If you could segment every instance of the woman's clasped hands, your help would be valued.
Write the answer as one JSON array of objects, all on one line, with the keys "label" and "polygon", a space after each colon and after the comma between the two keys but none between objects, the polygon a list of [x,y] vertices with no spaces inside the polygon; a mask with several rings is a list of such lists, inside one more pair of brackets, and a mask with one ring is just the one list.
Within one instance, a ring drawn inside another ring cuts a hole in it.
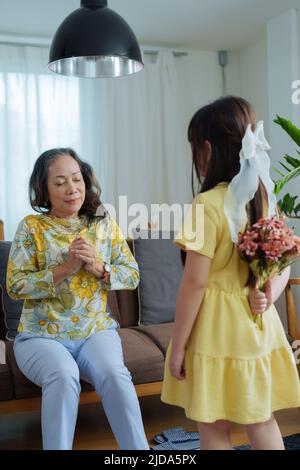
[{"label": "woman's clasped hands", "polygon": [[108,282],[109,278],[109,273],[104,272],[104,264],[102,260],[97,260],[94,247],[87,241],[81,236],[77,236],[71,244],[69,251],[69,257],[68,261],[73,265],[76,270],[75,272],[79,271],[79,269],[83,268],[87,271],[104,280],[104,282]]}]

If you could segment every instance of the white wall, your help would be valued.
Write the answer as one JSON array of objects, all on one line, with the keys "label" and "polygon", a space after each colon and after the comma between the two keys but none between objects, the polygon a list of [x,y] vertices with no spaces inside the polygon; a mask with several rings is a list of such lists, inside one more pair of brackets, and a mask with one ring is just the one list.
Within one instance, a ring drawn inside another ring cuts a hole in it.
[{"label": "white wall", "polygon": [[[216,51],[201,51],[189,50],[187,56],[177,57],[175,62],[178,78],[178,87],[180,95],[181,109],[181,122],[184,130],[185,142],[185,157],[187,160],[188,168],[192,168],[192,158],[190,146],[187,139],[187,131],[190,120],[196,111],[202,106],[220,97],[222,92],[222,77],[221,68],[218,63],[218,55]],[[191,180],[190,178],[186,181],[182,181],[182,184],[187,185],[192,200]],[[173,170],[176,171],[176,165]]]},{"label": "white wall", "polygon": [[256,43],[233,54],[239,55],[237,58],[239,70],[239,87],[240,95],[252,104],[256,112],[258,120],[263,119],[264,121],[265,132],[267,136],[269,132],[268,120],[269,122],[268,109],[267,76],[267,50],[266,35],[264,34]]},{"label": "white wall", "polygon": [[[228,63],[226,70],[227,94],[234,94],[243,97],[251,102],[256,110],[258,119],[264,119],[267,134],[269,120],[268,107],[267,78],[267,49],[266,34],[263,34],[256,43],[239,51],[229,51],[228,56]],[[180,83],[181,91],[183,119],[187,125],[193,113],[202,105],[221,96],[222,92],[222,81],[221,68],[218,63],[218,51],[200,51],[190,50],[187,56],[176,59],[176,66]]]},{"label": "white wall", "polygon": [[222,91],[222,80],[221,69],[218,63],[218,56],[216,51],[201,51],[189,50],[187,56],[176,58],[176,65],[181,92],[182,108],[182,113],[184,124],[187,128],[189,121],[198,108],[219,97]]}]

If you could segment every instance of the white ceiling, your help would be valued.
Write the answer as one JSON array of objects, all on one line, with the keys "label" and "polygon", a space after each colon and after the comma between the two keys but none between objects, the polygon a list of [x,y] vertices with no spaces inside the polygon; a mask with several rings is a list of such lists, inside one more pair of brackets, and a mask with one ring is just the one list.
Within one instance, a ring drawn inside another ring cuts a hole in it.
[{"label": "white ceiling", "polygon": [[[239,49],[253,43],[263,30],[267,20],[278,15],[291,8],[300,8],[300,0],[108,0],[108,6],[120,14],[131,26],[140,42],[145,45],[169,46],[183,48],[216,49]],[[0,0],[0,34],[6,34],[26,36],[52,37],[61,21],[70,13],[80,6],[80,0]]]}]

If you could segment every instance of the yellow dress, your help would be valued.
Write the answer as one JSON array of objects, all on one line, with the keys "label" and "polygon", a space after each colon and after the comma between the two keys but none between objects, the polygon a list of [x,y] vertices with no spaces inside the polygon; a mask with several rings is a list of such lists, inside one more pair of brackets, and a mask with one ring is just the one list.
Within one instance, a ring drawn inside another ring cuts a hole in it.
[{"label": "yellow dress", "polygon": [[[270,418],[273,411],[300,406],[300,385],[293,352],[288,342],[281,322],[275,307],[271,306],[262,316],[262,324],[256,321],[249,307],[246,284],[248,277],[248,265],[240,259],[236,248],[232,242],[223,209],[223,202],[227,187],[227,183],[221,183],[213,189],[197,196],[193,203],[194,210],[187,215],[181,231],[176,238],[176,244],[187,250],[191,249],[212,259],[208,283],[200,309],[187,344],[184,363],[186,378],[180,381],[171,376],[169,369],[170,343],[167,353],[162,394],[162,401],[185,408],[187,418],[200,422],[214,422],[221,419],[243,424],[265,422]],[[200,204],[204,204],[203,219],[204,235],[203,246],[191,242],[191,215]]]}]

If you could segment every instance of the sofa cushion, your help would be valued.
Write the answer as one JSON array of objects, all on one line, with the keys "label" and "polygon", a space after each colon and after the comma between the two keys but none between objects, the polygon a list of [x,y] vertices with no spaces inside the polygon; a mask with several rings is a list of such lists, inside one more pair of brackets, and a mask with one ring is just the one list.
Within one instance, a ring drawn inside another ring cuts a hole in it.
[{"label": "sofa cushion", "polygon": [[3,340],[5,339],[7,330],[4,318],[4,315],[2,303],[2,293],[1,284],[0,286],[0,339]]},{"label": "sofa cushion", "polygon": [[183,270],[179,248],[173,243],[174,233],[170,232],[168,240],[163,238],[163,232],[157,232],[159,239],[151,239],[151,231],[139,231],[139,238],[133,239],[134,255],[139,266],[140,272],[140,283],[138,288],[139,304],[139,316],[140,324],[144,325],[165,323],[174,321],[177,293]]},{"label": "sofa cushion", "polygon": [[[134,384],[153,382],[162,380],[164,364],[164,357],[160,350],[146,334],[129,329],[124,328],[117,330],[121,338],[125,363],[131,373]],[[6,350],[7,358],[7,363],[10,369],[13,379],[14,389],[15,395],[17,399],[37,397],[41,395],[41,389],[26,378],[19,369],[16,362],[13,350],[13,342],[8,342]],[[92,386],[82,380],[82,391],[93,390]]]},{"label": "sofa cushion", "polygon": [[131,328],[148,336],[157,346],[165,356],[171,337],[174,324],[173,322],[171,323],[167,323],[156,325],[142,325]]},{"label": "sofa cushion", "polygon": [[138,293],[138,289],[133,290],[123,290],[115,291],[116,293],[120,315],[120,323],[119,321],[121,327],[129,327],[138,325],[139,319],[139,312]]},{"label": "sofa cushion", "polygon": [[116,291],[109,291],[108,294],[108,298],[107,307],[106,309],[115,320],[120,324],[121,319],[119,310],[117,297],[116,295]]},{"label": "sofa cushion", "polygon": [[122,343],[125,364],[131,373],[133,382],[135,384],[147,383],[159,381],[163,380],[164,363],[164,359],[163,355],[159,349],[150,338],[138,331],[127,328],[123,328],[118,330]]},{"label": "sofa cushion", "polygon": [[[120,320],[119,322],[121,327],[129,327],[138,325],[139,319],[139,311],[138,294],[138,290],[137,289],[133,290],[120,290],[116,291],[116,295],[118,300],[118,304],[120,316]],[[133,253],[133,239],[127,239],[127,242],[130,249]]]},{"label": "sofa cushion", "polygon": [[14,354],[13,349],[13,342],[7,342],[6,349],[6,355],[7,363],[10,369],[11,373],[13,377],[14,389],[15,397],[18,399],[26,398],[30,398],[40,396],[41,393],[40,388],[31,382],[22,374],[17,365]]},{"label": "sofa cushion", "polygon": [[0,364],[0,401],[4,401],[13,399],[14,397],[14,391],[12,375],[9,366],[6,364]]},{"label": "sofa cushion", "polygon": [[6,342],[4,340],[0,340],[0,364],[6,364]]},{"label": "sofa cushion", "polygon": [[13,340],[17,333],[17,329],[22,310],[23,305],[23,301],[19,301],[13,300],[8,296],[6,288],[6,278],[7,264],[11,243],[7,241],[0,241],[0,276],[1,296],[2,306],[4,317],[4,321],[7,329],[6,338],[9,340]]}]

